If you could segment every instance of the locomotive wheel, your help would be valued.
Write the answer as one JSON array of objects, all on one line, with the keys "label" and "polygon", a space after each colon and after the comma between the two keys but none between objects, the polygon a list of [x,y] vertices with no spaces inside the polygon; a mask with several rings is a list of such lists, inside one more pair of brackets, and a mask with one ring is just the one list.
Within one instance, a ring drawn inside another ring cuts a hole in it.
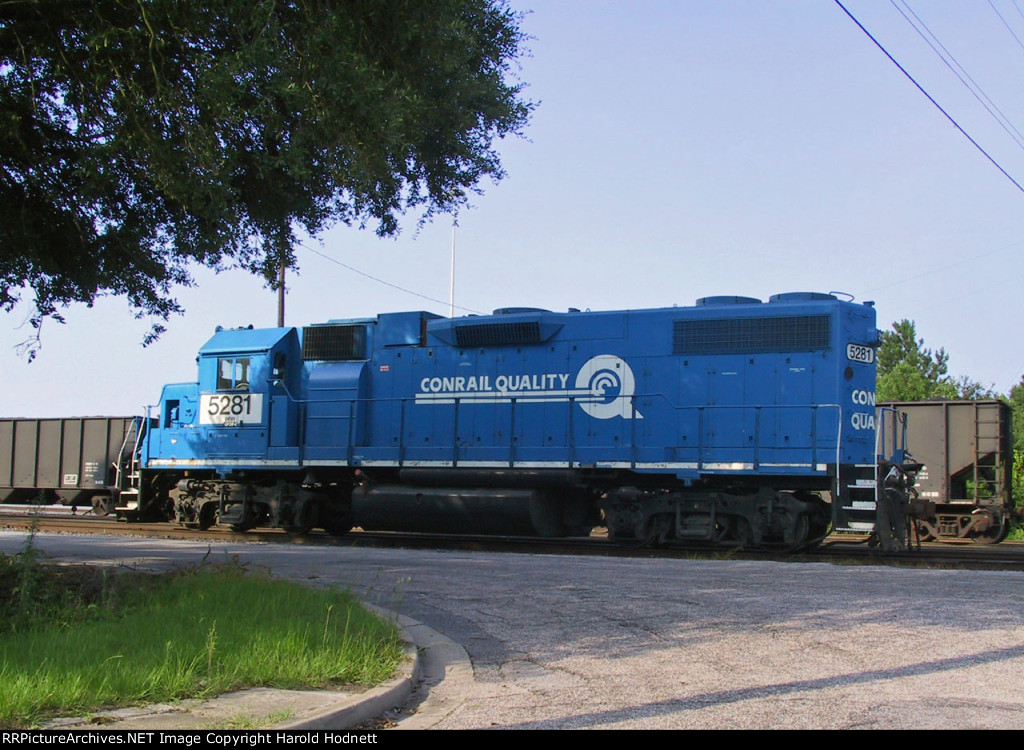
[{"label": "locomotive wheel", "polygon": [[632,549],[645,549],[653,547],[659,539],[660,533],[660,529],[659,524],[655,522],[655,517],[647,519],[643,529],[637,536],[624,536],[620,534],[615,534],[612,529],[609,529],[609,534],[611,541],[620,546]]},{"label": "locomotive wheel", "polygon": [[796,552],[804,549],[808,542],[811,524],[808,515],[805,513],[796,514],[790,527],[789,539],[781,542],[767,542],[763,546],[767,549],[783,552]]},{"label": "locomotive wheel", "polygon": [[733,536],[734,543],[738,544],[740,549],[747,548],[752,545],[753,537],[753,532],[749,520],[743,516],[737,516],[735,520],[735,528]]},{"label": "locomotive wheel", "polygon": [[809,537],[805,542],[804,550],[809,550],[816,547],[827,537],[831,530],[831,523],[827,517],[823,517],[819,514],[814,514],[809,517]]},{"label": "locomotive wheel", "polygon": [[333,536],[342,536],[348,533],[353,527],[353,525],[351,513],[337,513],[323,520],[321,526],[327,533]]},{"label": "locomotive wheel", "polygon": [[799,513],[795,521],[793,528],[793,541],[791,549],[794,551],[802,550],[807,544],[810,536],[811,523],[807,513]]},{"label": "locomotive wheel", "polygon": [[[800,513],[795,516],[790,529],[789,540],[781,541],[771,541],[762,543],[760,547],[766,550],[787,553],[794,553],[806,551],[815,548],[824,537],[829,527],[822,528],[809,513]],[[755,549],[759,546],[755,545]]]},{"label": "locomotive wheel", "polygon": [[196,526],[197,529],[203,531],[207,530],[216,524],[218,515],[216,503],[207,503],[201,508]]},{"label": "locomotive wheel", "polygon": [[319,515],[317,502],[307,501],[299,506],[299,511],[293,524],[285,526],[284,529],[289,535],[295,536],[299,536],[307,534],[317,525]]},{"label": "locomotive wheel", "polygon": [[814,549],[827,537],[831,530],[831,508],[815,493],[798,492],[793,495],[808,504],[809,508],[803,515],[808,529],[798,550],[803,551]]}]

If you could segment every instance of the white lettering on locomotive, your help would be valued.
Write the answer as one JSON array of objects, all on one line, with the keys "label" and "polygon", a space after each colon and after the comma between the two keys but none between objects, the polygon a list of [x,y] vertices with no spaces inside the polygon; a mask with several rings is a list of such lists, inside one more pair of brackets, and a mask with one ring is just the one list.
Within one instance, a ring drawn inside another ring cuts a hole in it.
[{"label": "white lettering on locomotive", "polygon": [[869,346],[851,343],[847,343],[847,358],[852,361],[860,363],[870,364],[875,361],[875,352],[873,348]]},{"label": "white lettering on locomotive", "polygon": [[875,406],[876,402],[875,392],[866,390],[853,390],[851,396],[853,403],[857,405],[866,405]]},{"label": "white lettering on locomotive", "polygon": [[483,403],[522,402],[526,403],[575,402],[589,415],[598,419],[643,417],[633,409],[632,401],[635,385],[634,373],[625,361],[615,355],[599,355],[586,362],[576,376],[573,389],[569,387],[570,373],[548,373],[500,374],[493,377],[486,375],[473,376],[427,377],[420,381],[416,402],[422,404]]},{"label": "white lettering on locomotive", "polygon": [[857,430],[875,430],[875,417],[874,413],[867,413],[855,412],[851,414],[851,423],[853,428]]}]

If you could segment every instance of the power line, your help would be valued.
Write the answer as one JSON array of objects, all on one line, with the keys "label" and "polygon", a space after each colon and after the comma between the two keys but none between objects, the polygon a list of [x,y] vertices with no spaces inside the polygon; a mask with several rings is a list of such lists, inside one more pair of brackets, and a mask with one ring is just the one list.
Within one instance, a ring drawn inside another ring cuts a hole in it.
[{"label": "power line", "polygon": [[[439,304],[447,306],[449,303],[408,289],[375,276],[342,262],[303,243],[299,243],[301,247],[323,258],[352,272],[381,284],[402,292]],[[452,304],[452,307],[469,313],[482,314],[479,311],[457,305]]]},{"label": "power line", "polygon": [[865,290],[862,294],[869,294],[895,286],[900,285],[962,265],[975,262],[980,259],[1024,244],[1024,241],[1019,241],[1008,245],[967,257],[946,265],[928,270],[910,277],[905,277],[895,281]]},{"label": "power line", "polygon": [[843,4],[840,0],[833,0],[844,12],[878,48],[949,121],[968,141],[1020,191],[1024,194],[1024,188],[958,124],[956,120],[944,109],[938,103],[914,78],[859,21]]},{"label": "power line", "polygon": [[[917,15],[905,0],[889,0],[893,6],[937,55],[946,66],[971,93],[975,98],[989,113],[1017,145],[1024,149],[1024,137],[953,55],[941,42],[922,19]],[[907,11],[913,16],[914,21],[908,16]],[[906,12],[899,5],[904,5]]]},{"label": "power line", "polygon": [[[989,5],[995,13],[1011,35],[1016,41],[1019,46],[1024,50],[1024,44],[1003,16],[992,2],[992,0],[988,0]],[[1016,9],[1020,12],[1019,8]]]}]

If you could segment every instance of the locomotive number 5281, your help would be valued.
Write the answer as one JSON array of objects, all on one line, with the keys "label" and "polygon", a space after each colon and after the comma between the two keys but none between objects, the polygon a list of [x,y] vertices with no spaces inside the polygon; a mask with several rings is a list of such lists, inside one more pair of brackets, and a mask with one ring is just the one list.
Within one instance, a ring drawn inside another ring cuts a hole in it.
[{"label": "locomotive number 5281", "polygon": [[250,422],[262,422],[262,414],[263,398],[262,394],[246,393],[248,394],[205,394],[201,396],[200,413],[200,424],[211,424],[230,425],[234,423]]}]

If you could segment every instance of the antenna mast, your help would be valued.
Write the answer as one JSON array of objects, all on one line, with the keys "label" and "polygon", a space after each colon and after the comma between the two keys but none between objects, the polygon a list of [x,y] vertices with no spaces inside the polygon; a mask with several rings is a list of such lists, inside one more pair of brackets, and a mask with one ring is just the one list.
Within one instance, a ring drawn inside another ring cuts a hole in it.
[{"label": "antenna mast", "polygon": [[453,218],[451,246],[450,273],[450,306],[449,317],[454,317],[455,313],[455,242],[457,223],[457,218]]}]

